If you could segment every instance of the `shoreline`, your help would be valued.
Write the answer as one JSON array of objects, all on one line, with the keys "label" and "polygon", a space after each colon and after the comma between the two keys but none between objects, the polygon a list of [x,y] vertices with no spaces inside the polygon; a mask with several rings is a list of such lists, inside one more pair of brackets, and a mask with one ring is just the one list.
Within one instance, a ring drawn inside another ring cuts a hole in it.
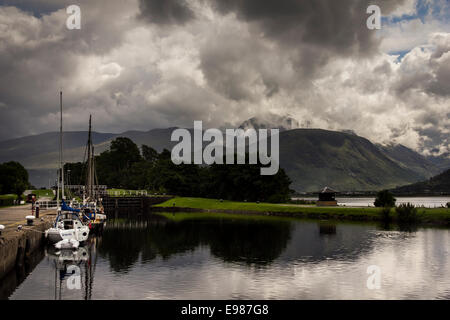
[{"label": "shoreline", "polygon": [[[383,222],[380,213],[381,208],[369,207],[319,207],[307,205],[273,204],[226,201],[212,199],[196,198],[188,198],[178,197],[156,205],[149,208],[154,212],[220,213],[288,217],[318,220],[353,221]],[[450,227],[450,209],[446,208],[417,208],[418,221],[414,223],[420,225],[433,226]],[[394,223],[398,223],[394,207],[390,213],[390,222]]]}]

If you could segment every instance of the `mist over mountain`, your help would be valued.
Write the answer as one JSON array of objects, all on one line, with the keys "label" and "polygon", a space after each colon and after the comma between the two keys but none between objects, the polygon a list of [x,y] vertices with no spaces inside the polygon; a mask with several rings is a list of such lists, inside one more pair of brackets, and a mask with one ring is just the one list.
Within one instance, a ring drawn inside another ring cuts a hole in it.
[{"label": "mist over mountain", "polygon": [[[241,124],[238,128],[247,129],[280,128],[280,165],[293,181],[291,187],[298,192],[319,191],[325,184],[341,191],[377,190],[381,188],[391,188],[425,180],[450,167],[450,164],[443,159],[434,158],[430,159],[402,145],[376,145],[350,131],[340,132],[317,129],[297,129],[298,123],[290,117],[274,117],[268,120],[258,117],[251,118]],[[38,187],[47,186],[55,179],[58,160],[59,132],[50,132],[0,142],[0,162],[15,160],[21,162],[29,171],[31,183]],[[160,152],[165,148],[170,150],[177,142],[170,142],[170,135],[175,128],[165,128],[146,131],[128,131],[118,134],[92,132],[96,155],[108,149],[110,142],[117,137],[128,137],[139,146],[146,144]],[[84,160],[88,132],[82,131],[64,132],[64,162],[75,162]]]},{"label": "mist over mountain", "polygon": [[284,131],[299,128],[300,126],[299,122],[295,119],[289,116],[282,116],[271,114],[269,114],[262,117],[253,117],[243,122],[238,128],[246,130],[249,129],[279,129],[280,131]]}]

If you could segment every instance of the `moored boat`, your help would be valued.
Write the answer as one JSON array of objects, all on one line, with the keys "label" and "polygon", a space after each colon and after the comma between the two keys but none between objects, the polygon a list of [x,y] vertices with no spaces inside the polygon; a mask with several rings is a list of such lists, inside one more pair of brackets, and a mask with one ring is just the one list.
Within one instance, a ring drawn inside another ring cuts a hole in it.
[{"label": "moored boat", "polygon": [[79,244],[87,240],[89,236],[89,226],[84,223],[80,217],[80,209],[75,209],[67,205],[64,200],[64,182],[63,149],[62,110],[62,92],[60,92],[60,156],[57,187],[57,216],[53,226],[45,231],[45,236],[51,243],[55,244],[61,248],[63,247],[74,248],[79,246]]},{"label": "moored boat", "polygon": [[106,223],[107,216],[104,213],[104,208],[103,208],[101,195],[96,185],[98,185],[95,167],[94,147],[92,141],[92,116],[90,116],[89,121],[88,139],[86,149],[87,158],[86,161],[87,167],[86,182],[83,195],[83,204],[81,207],[84,221],[88,223],[95,232],[101,231]]}]

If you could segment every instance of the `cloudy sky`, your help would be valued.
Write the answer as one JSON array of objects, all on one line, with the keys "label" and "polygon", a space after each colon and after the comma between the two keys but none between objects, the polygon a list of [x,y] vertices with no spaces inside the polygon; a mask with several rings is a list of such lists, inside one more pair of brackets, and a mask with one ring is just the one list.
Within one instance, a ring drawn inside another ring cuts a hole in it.
[{"label": "cloudy sky", "polygon": [[[443,153],[450,150],[450,1],[446,0],[287,0],[283,1],[267,0],[82,0],[1,0],[0,5],[0,140],[58,130],[58,90],[64,90],[65,126],[66,130],[86,130],[89,113],[93,114],[95,131],[120,132],[131,129],[144,130],[173,126],[192,127],[194,120],[203,120],[206,127],[234,127],[252,116],[289,115],[298,120],[301,126],[337,130],[350,129],[375,142],[399,142],[424,153]],[[369,30],[366,25],[368,4],[379,4],[383,17],[381,30]],[[75,3],[81,7],[81,30],[67,30],[66,25],[66,7]]]}]

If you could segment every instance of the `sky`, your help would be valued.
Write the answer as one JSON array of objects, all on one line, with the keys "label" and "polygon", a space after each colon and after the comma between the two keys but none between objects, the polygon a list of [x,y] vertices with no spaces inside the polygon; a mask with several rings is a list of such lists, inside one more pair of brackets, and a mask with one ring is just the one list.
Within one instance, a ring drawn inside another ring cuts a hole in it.
[{"label": "sky", "polygon": [[[59,130],[59,90],[64,92],[64,130],[86,130],[90,113],[95,131],[117,133],[129,130],[146,130],[169,127],[193,127],[193,120],[202,120],[205,127],[232,128],[252,117],[270,118],[274,115],[294,117],[302,127],[336,130],[350,130],[377,143],[401,143],[424,154],[439,155],[450,151],[450,1],[446,0],[284,0],[98,0],[1,0],[0,5],[0,140]],[[379,5],[383,17],[381,30],[369,30],[366,25],[368,5]],[[66,28],[67,6],[77,4],[81,10],[81,30],[70,30]]]}]

